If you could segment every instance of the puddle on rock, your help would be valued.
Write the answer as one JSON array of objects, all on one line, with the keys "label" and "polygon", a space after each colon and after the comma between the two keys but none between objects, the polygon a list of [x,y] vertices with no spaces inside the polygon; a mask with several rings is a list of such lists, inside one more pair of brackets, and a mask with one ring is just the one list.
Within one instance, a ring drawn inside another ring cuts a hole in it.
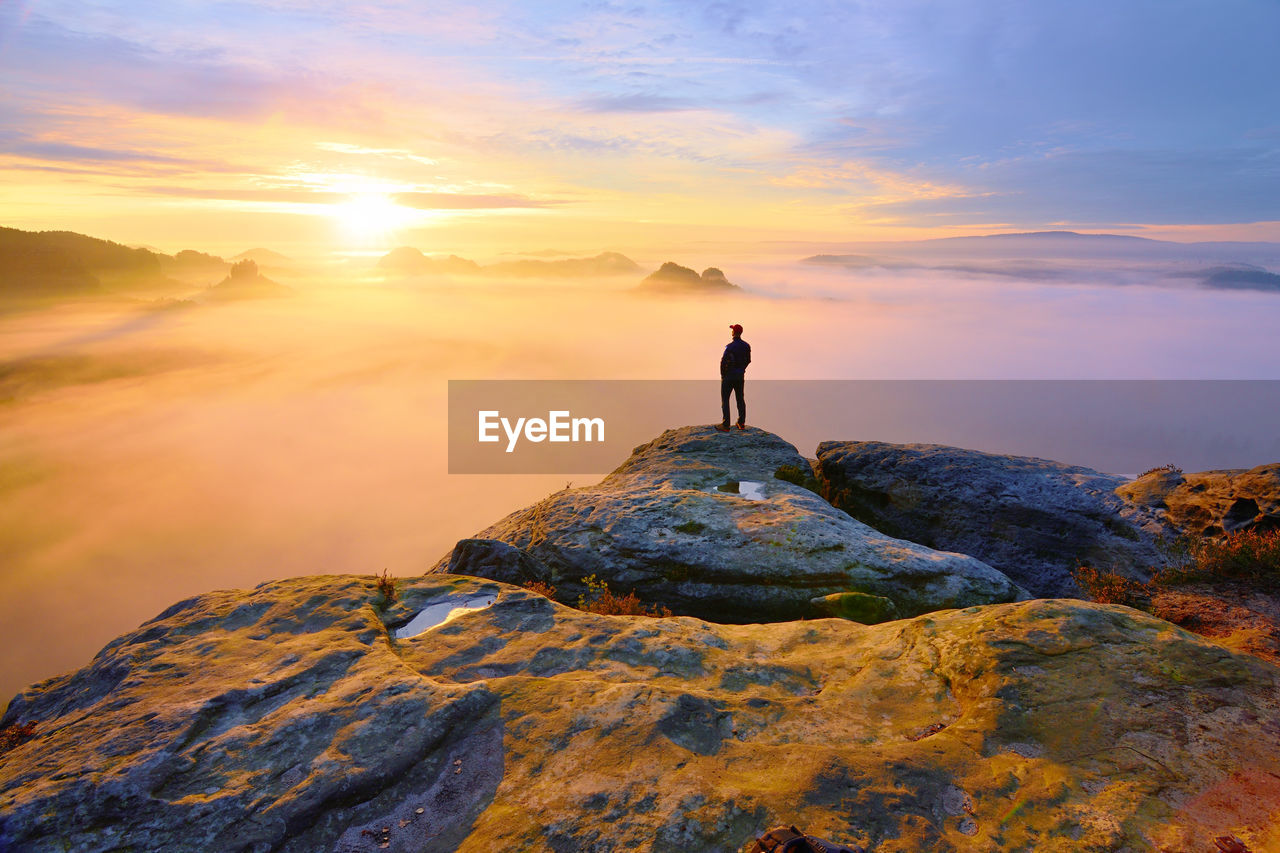
[{"label": "puddle on rock", "polygon": [[395,630],[394,635],[396,639],[405,639],[417,636],[433,628],[446,623],[466,613],[487,608],[495,602],[496,594],[460,594],[452,595],[430,602],[405,625]]},{"label": "puddle on rock", "polygon": [[756,481],[729,481],[719,486],[708,490],[714,494],[736,494],[746,500],[765,500],[764,483]]}]

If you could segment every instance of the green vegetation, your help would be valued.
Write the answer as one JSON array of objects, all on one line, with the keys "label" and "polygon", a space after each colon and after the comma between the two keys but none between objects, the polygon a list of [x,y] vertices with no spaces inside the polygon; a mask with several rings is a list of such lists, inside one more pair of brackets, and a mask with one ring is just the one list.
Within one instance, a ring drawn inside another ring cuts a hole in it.
[{"label": "green vegetation", "polygon": [[1117,604],[1143,610],[1149,610],[1152,590],[1150,584],[1136,581],[1109,571],[1102,571],[1086,566],[1081,566],[1072,571],[1072,576],[1080,587],[1091,600],[1107,604]]},{"label": "green vegetation", "polygon": [[1074,579],[1091,599],[1098,602],[1119,604],[1145,610],[1149,609],[1152,596],[1163,589],[1186,583],[1224,581],[1266,582],[1270,586],[1280,579],[1280,530],[1264,531],[1249,529],[1219,538],[1199,537],[1182,538],[1164,546],[1171,562],[1169,566],[1153,574],[1150,581],[1143,583],[1113,573],[1082,566],[1072,572]]},{"label": "green vegetation", "polygon": [[673,529],[679,532],[692,535],[700,533],[707,528],[705,525],[696,521],[689,521],[681,524],[675,525]]},{"label": "green vegetation", "polygon": [[1171,552],[1174,557],[1171,566],[1159,575],[1159,581],[1165,585],[1216,579],[1237,579],[1249,581],[1280,580],[1280,530],[1262,531],[1250,529],[1218,538],[1198,538],[1178,540],[1172,547]]},{"label": "green vegetation", "polygon": [[578,601],[578,609],[588,612],[603,615],[631,615],[657,617],[668,617],[673,614],[666,606],[645,607],[633,591],[625,596],[618,596],[609,588],[607,582],[599,579],[593,574],[581,579],[588,589],[588,593],[581,595]]},{"label": "green vegetation", "polygon": [[1171,463],[1154,467],[1147,470],[1139,475],[1139,479],[1153,473],[1165,473],[1179,475],[1184,471],[1178,466]]},{"label": "green vegetation", "polygon": [[821,487],[809,466],[804,467],[793,465],[782,465],[774,473],[774,478],[791,483],[821,495]]}]

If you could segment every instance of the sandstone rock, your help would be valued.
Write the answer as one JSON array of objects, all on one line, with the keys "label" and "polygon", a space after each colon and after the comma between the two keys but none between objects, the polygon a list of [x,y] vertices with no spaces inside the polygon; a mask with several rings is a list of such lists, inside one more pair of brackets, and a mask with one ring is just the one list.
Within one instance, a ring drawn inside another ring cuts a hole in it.
[{"label": "sandstone rock", "polygon": [[[300,577],[187,600],[111,644],[82,671],[34,686],[13,700],[0,725],[35,721],[35,736],[0,757],[0,850],[434,851],[734,851],[767,826],[794,823],[822,836],[878,852],[1212,850],[1212,837],[1234,833],[1256,851],[1277,849],[1280,753],[1266,746],[1280,736],[1280,669],[1126,608],[1047,599],[951,611],[870,627],[836,619],[751,626],[714,625],[690,618],[605,617],[572,610],[523,590],[469,578],[435,575],[401,583],[399,602],[381,612],[374,577]],[[495,600],[411,639],[395,640],[393,629],[446,598],[471,599]]]},{"label": "sandstone rock", "polygon": [[698,293],[739,292],[740,288],[728,281],[723,272],[716,267],[708,267],[700,276],[695,270],[670,262],[665,262],[659,269],[646,277],[637,288],[642,291],[663,292],[683,292]]},{"label": "sandstone rock", "polygon": [[498,540],[520,548],[528,555],[476,559],[475,543],[466,542],[436,565],[435,571],[463,572],[513,583],[537,579],[556,587],[562,600],[573,601],[587,590],[580,580],[594,574],[618,593],[635,592],[645,604],[668,606],[674,613],[727,622],[777,621],[818,614],[810,599],[837,593],[856,592],[887,598],[904,617],[942,608],[1013,600],[1026,594],[1002,574],[970,556],[945,553],[888,537],[853,519],[805,488],[774,477],[780,466],[807,468],[807,463],[790,444],[759,428],[722,434],[709,426],[671,430],[635,451],[625,463],[597,485],[558,492],[478,533],[476,539]]},{"label": "sandstone rock", "polygon": [[269,279],[260,273],[256,262],[250,259],[245,259],[237,262],[231,266],[228,275],[218,283],[209,287],[204,291],[203,298],[212,301],[230,301],[263,298],[274,298],[293,295],[293,289]]},{"label": "sandstone rock", "polygon": [[825,496],[852,516],[887,533],[932,547],[969,554],[995,567],[1034,594],[1044,596],[1079,594],[1069,571],[1082,564],[1139,578],[1163,560],[1154,542],[1167,531],[1153,510],[1123,500],[1114,492],[1126,479],[1084,468],[1041,459],[992,454],[938,445],[916,444],[903,445],[869,442],[823,442],[818,449],[818,466]]},{"label": "sandstone rock", "polygon": [[1157,511],[1180,533],[1196,536],[1214,536],[1250,529],[1265,531],[1280,529],[1280,463],[1274,463],[1247,470],[1221,470],[1186,474],[1169,468],[1156,470],[1118,488],[1116,493],[1136,506]]},{"label": "sandstone rock", "polygon": [[845,592],[819,597],[811,600],[818,615],[838,617],[866,624],[876,624],[901,617],[891,599],[858,592]]}]

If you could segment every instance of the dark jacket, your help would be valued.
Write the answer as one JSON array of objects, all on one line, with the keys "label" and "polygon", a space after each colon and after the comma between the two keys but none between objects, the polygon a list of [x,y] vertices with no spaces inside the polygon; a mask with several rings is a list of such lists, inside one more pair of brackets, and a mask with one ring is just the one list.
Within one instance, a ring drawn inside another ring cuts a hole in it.
[{"label": "dark jacket", "polygon": [[751,363],[751,349],[749,344],[739,338],[736,338],[726,345],[720,364],[720,372],[722,377],[738,378],[744,376],[746,367]]}]

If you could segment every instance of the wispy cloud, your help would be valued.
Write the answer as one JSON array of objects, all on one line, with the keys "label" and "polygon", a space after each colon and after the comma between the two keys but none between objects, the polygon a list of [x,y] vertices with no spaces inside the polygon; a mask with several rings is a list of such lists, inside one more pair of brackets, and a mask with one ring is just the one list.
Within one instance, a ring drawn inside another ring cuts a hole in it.
[{"label": "wispy cloud", "polygon": [[689,111],[699,109],[700,105],[689,99],[645,94],[598,96],[584,99],[578,102],[578,108],[590,112],[603,112],[640,113]]},{"label": "wispy cloud", "polygon": [[[243,202],[258,204],[321,205],[341,204],[352,200],[354,193],[304,188],[203,188],[176,186],[149,186],[139,190],[148,194],[183,198]],[[402,206],[418,210],[468,210],[537,208],[550,207],[566,203],[561,200],[541,200],[518,195],[411,192],[390,194],[390,200]]]},{"label": "wispy cloud", "polygon": [[559,200],[538,200],[518,195],[481,195],[445,193],[429,193],[416,192],[396,194],[393,198],[397,204],[421,210],[496,209],[540,208],[566,204]]}]

